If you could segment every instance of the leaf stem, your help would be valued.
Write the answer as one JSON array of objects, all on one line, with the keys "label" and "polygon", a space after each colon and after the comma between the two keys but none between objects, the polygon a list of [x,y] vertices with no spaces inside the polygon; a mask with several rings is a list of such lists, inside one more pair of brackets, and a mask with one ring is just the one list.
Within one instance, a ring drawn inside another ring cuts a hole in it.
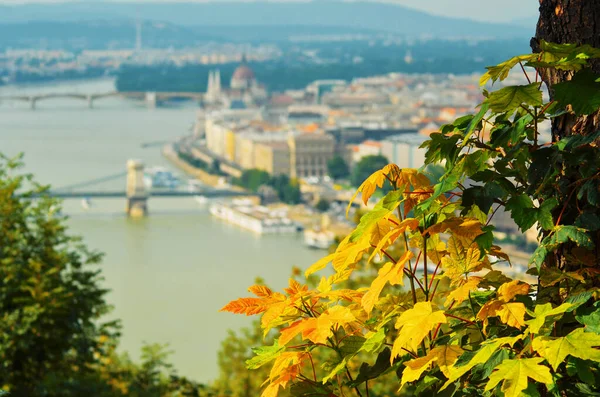
[{"label": "leaf stem", "polygon": [[470,325],[477,325],[475,322],[462,318],[461,317],[446,313],[444,314],[448,317],[449,317],[462,321]]},{"label": "leaf stem", "polygon": [[[354,382],[354,380],[348,368],[346,366],[346,373],[350,381],[350,382]],[[354,388],[359,397],[362,397],[362,394],[359,389],[358,386],[355,386]]]},{"label": "leaf stem", "polygon": [[531,84],[532,83],[528,75],[525,70],[523,65],[521,61],[519,61],[519,64],[529,84]]},{"label": "leaf stem", "polygon": [[313,375],[314,380],[316,383],[317,379],[315,367],[312,356],[312,353],[311,355],[310,351],[308,355],[311,363]]},{"label": "leaf stem", "polygon": [[[475,320],[477,319],[477,318],[474,307],[470,291],[469,290],[468,296],[471,309]],[[486,340],[485,334],[483,332],[480,325],[476,322],[475,323],[484,341],[485,340]]]},{"label": "leaf stem", "polygon": [[427,256],[427,237],[425,236],[424,235],[423,240],[424,247],[423,252],[425,253],[423,256],[424,263],[423,267],[424,277],[424,282],[425,288],[423,292],[424,292],[426,301],[430,300],[429,299],[428,281]]}]

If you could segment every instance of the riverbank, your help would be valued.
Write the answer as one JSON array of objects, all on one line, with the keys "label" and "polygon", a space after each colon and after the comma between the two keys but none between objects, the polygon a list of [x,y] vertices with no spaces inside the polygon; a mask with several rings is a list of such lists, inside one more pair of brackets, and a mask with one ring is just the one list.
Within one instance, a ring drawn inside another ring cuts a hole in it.
[{"label": "riverbank", "polygon": [[[171,143],[163,146],[162,153],[164,157],[176,167],[184,172],[188,175],[193,177],[205,184],[215,188],[221,188],[225,186],[224,182],[225,178],[222,176],[211,174],[204,170],[193,166],[180,158],[175,148],[175,143]],[[227,189],[242,192],[246,192],[246,190],[238,186],[232,185],[227,185]]]}]

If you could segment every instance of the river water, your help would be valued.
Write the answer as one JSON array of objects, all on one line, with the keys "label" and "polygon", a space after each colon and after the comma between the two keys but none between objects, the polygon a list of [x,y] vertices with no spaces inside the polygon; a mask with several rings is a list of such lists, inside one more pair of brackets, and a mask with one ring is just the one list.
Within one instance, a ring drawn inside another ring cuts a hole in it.
[{"label": "river water", "polygon": [[[213,380],[218,372],[216,361],[219,345],[228,330],[250,324],[250,318],[217,312],[229,300],[242,296],[257,276],[263,277],[269,286],[279,289],[285,286],[293,265],[306,268],[323,254],[303,247],[300,236],[257,236],[212,218],[205,207],[191,198],[152,198],[149,202],[150,217],[140,220],[127,219],[124,214],[125,199],[93,199],[91,208],[84,210],[79,199],[65,200],[64,212],[69,215],[70,232],[82,236],[89,247],[105,253],[102,268],[105,286],[110,289],[108,300],[115,308],[111,316],[122,320],[123,330],[121,349],[136,358],[143,343],[167,343],[174,352],[171,359],[180,374],[203,382]],[[24,151],[25,171],[34,173],[38,181],[58,188],[124,172],[126,161],[132,158],[140,159],[148,166],[165,166],[178,173],[160,154],[160,143],[189,133],[195,118],[196,109],[192,103],[170,108],[147,109],[142,103],[118,98],[105,98],[94,103],[94,109],[88,109],[85,101],[70,99],[55,99],[38,102],[34,112],[27,103],[0,102],[0,152],[10,156]],[[111,80],[19,87],[0,87],[0,95],[67,92],[88,93],[113,91],[115,83]],[[119,177],[85,189],[88,190],[125,190],[125,177]]]}]

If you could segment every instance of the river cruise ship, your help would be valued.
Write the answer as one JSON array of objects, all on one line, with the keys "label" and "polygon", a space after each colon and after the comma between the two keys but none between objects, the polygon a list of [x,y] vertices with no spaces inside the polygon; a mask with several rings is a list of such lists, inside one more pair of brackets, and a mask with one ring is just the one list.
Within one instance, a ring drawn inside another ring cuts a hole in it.
[{"label": "river cruise ship", "polygon": [[232,204],[217,203],[210,206],[209,210],[212,215],[227,222],[259,234],[296,233],[303,228],[295,222],[291,220],[285,215],[285,211],[270,209],[266,207],[253,205],[249,202],[242,202],[234,200]]}]

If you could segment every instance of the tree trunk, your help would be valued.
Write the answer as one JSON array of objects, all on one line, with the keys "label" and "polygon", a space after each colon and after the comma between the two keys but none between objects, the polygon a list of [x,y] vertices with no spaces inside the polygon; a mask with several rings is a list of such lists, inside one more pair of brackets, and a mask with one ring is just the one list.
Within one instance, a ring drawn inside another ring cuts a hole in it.
[{"label": "tree trunk", "polygon": [[[540,0],[540,14],[535,37],[531,39],[531,47],[534,52],[540,52],[540,40],[561,44],[570,43],[580,45],[587,44],[600,49],[600,0]],[[571,113],[552,119],[552,142],[571,135],[586,135],[600,130],[600,111],[590,115],[578,116]],[[545,259],[545,266],[558,268],[567,271],[577,270],[572,258],[577,255],[577,248],[572,244],[567,244]],[[540,70],[542,79],[548,88],[551,100],[553,98],[553,85],[571,79],[573,75],[573,71],[547,70]],[[593,252],[586,254],[588,266],[598,266],[600,261],[600,231],[590,233],[596,248]],[[560,191],[562,198],[556,212],[560,212],[563,207],[577,207],[578,203],[575,195],[568,191]],[[568,179],[556,185],[561,186],[572,185],[575,181],[572,173],[564,173],[571,176],[562,175],[558,179]],[[600,74],[600,59],[590,61],[591,67],[596,74]],[[593,285],[600,286],[600,279],[595,277]],[[570,218],[569,223],[574,220]]]},{"label": "tree trunk", "polygon": [[[600,0],[540,0],[540,15],[535,36],[531,41],[531,47],[534,52],[539,52],[539,40],[561,44],[570,43],[581,45],[587,44],[600,49]],[[552,133],[553,141],[572,134],[586,134],[597,131],[600,127],[600,112],[591,115],[578,117],[569,114],[554,119],[552,123]],[[548,87],[551,99],[553,97],[552,85],[570,79],[573,73],[568,71],[551,71],[544,73],[541,77]],[[593,60],[591,64],[594,72],[600,75],[600,60]]]}]

